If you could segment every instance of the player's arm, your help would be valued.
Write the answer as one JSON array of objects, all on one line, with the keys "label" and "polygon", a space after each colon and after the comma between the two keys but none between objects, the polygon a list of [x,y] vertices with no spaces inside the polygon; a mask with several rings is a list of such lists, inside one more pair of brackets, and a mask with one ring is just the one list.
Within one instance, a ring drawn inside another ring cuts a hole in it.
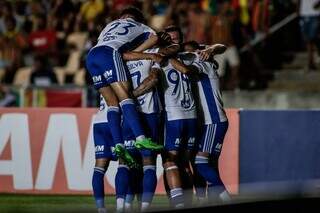
[{"label": "player's arm", "polygon": [[176,59],[172,58],[170,58],[169,61],[176,71],[180,72],[184,74],[189,74],[193,73],[198,72],[198,68],[196,66],[192,65],[186,65],[184,64],[180,61]]},{"label": "player's arm", "polygon": [[221,44],[213,44],[215,45],[211,45],[206,48],[206,49],[199,51],[198,52],[199,55],[201,60],[209,60],[212,56],[222,54],[226,51],[227,47],[225,45]]},{"label": "player's arm", "polygon": [[157,63],[163,63],[161,62],[165,59],[160,54],[154,53],[145,53],[139,52],[132,51],[124,53],[123,52],[122,58],[123,56],[123,60],[127,61],[138,60],[151,60]]},{"label": "player's arm", "polygon": [[142,52],[153,47],[154,46],[158,43],[159,39],[157,35],[151,34],[151,36],[139,46],[135,49],[132,51],[138,52]]},{"label": "player's arm", "polygon": [[152,68],[149,75],[146,79],[144,79],[142,83],[132,92],[134,97],[138,97],[152,90],[157,84],[159,80],[158,78],[158,74],[160,70],[156,68]]},{"label": "player's arm", "polygon": [[156,34],[151,34],[149,38],[139,46],[135,49],[133,50],[136,52],[142,52],[153,47],[154,46],[158,44],[158,42],[163,41],[169,43],[171,42],[171,36],[164,32],[160,32]]},{"label": "player's arm", "polygon": [[158,53],[162,55],[170,57],[171,56],[175,55],[179,52],[180,48],[180,45],[178,44],[173,44],[166,47],[162,48],[159,49]]}]

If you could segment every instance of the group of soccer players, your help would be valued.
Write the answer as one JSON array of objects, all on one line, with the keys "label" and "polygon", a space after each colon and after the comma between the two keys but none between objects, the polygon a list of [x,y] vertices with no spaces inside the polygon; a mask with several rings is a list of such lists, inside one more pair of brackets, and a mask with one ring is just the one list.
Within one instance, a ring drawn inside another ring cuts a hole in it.
[{"label": "group of soccer players", "polygon": [[151,28],[143,24],[144,20],[142,13],[136,8],[131,7],[126,9],[121,13],[120,18],[108,24],[101,33],[95,46],[89,51],[86,61],[87,69],[92,77],[95,87],[101,94],[100,110],[96,114],[93,128],[96,160],[92,181],[93,190],[97,208],[99,212],[106,212],[104,200],[104,175],[111,160],[119,161],[118,169],[115,180],[117,203],[117,212],[131,211],[133,198],[137,195],[140,202],[141,211],[147,211],[152,201],[157,184],[156,167],[156,158],[158,154],[162,155],[166,188],[172,207],[181,208],[192,202],[193,187],[195,187],[198,197],[203,199],[206,195],[210,199],[228,200],[229,196],[220,178],[217,165],[223,142],[228,126],[228,121],[224,111],[219,88],[219,77],[216,71],[218,65],[214,62],[213,55],[224,53],[226,46],[219,44],[202,47],[195,42],[189,42],[183,43],[183,36],[178,26],[169,26],[162,32],[155,33]]}]

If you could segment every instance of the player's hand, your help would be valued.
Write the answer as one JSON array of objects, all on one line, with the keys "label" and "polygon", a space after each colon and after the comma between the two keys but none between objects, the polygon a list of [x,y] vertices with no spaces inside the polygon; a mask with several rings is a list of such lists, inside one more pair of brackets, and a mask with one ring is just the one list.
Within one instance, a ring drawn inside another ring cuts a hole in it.
[{"label": "player's hand", "polygon": [[207,50],[203,50],[201,51],[197,51],[197,53],[198,53],[200,58],[202,61],[206,61],[210,59],[211,53],[211,51]]},{"label": "player's hand", "polygon": [[155,53],[151,55],[153,56],[151,58],[153,59],[151,60],[159,64],[162,64],[164,60],[164,57],[162,55]]},{"label": "player's hand", "polygon": [[160,43],[163,43],[168,44],[172,43],[172,42],[171,38],[169,34],[163,31],[161,31],[157,33],[158,38],[160,39]]}]

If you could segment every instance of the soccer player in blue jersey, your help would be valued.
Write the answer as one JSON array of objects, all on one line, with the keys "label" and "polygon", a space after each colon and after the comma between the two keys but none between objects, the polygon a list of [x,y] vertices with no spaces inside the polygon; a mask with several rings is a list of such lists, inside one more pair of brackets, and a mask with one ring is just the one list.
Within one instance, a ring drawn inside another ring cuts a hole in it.
[{"label": "soccer player in blue jersey", "polygon": [[[125,53],[124,56],[128,60],[127,65],[132,81],[133,95],[137,103],[138,109],[147,137],[151,138],[153,142],[158,142],[159,138],[160,122],[160,118],[162,109],[158,92],[157,87],[159,73],[157,69],[153,69],[152,67],[155,62],[151,60],[134,60],[136,53]],[[147,210],[153,198],[157,183],[156,170],[156,159],[157,153],[143,148],[140,152],[142,158],[143,172],[142,178],[141,210],[143,212]],[[127,122],[124,119],[123,128],[125,144],[130,153],[137,157],[136,150],[132,147],[134,140],[134,136]],[[177,51],[177,45],[172,45],[164,48],[157,48],[146,50],[145,53],[158,53],[167,56]],[[129,193],[126,197],[125,207],[130,209],[133,198],[133,194]],[[137,173],[132,176],[140,176],[140,170],[132,169],[131,173]],[[134,182],[134,186],[138,185],[138,182]],[[132,189],[131,192],[136,192],[137,190]],[[140,187],[130,187],[133,188],[138,188]]]},{"label": "soccer player in blue jersey", "polygon": [[177,158],[187,150],[190,151],[194,150],[196,134],[197,116],[196,108],[191,88],[191,83],[189,77],[186,75],[181,73],[180,69],[187,69],[179,60],[179,54],[177,59],[172,58],[168,60],[167,64],[161,67],[155,64],[154,68],[162,70],[162,87],[164,91],[164,101],[166,117],[165,122],[165,153],[164,165],[165,173],[170,190],[170,197],[172,205],[176,208],[184,207],[184,196],[182,187],[181,176],[178,165],[182,161]]},{"label": "soccer player in blue jersey", "polygon": [[93,174],[92,181],[93,192],[97,208],[99,213],[106,213],[104,198],[105,197],[104,190],[104,176],[108,168],[109,164],[111,160],[117,160],[113,153],[112,146],[113,148],[113,139],[111,133],[110,126],[107,119],[108,106],[102,96],[100,96],[100,106],[99,110],[95,115],[93,123],[93,136],[95,148],[95,165]]},{"label": "soccer player in blue jersey", "polygon": [[[180,171],[183,188],[185,192],[185,203],[190,204],[191,206],[193,194],[193,185],[195,188],[196,196],[200,204],[205,199],[205,192],[206,182],[198,172],[194,164],[194,160],[196,152],[196,150],[192,150],[184,150],[184,155],[180,160],[179,165],[180,163],[179,169]],[[179,56],[182,60],[184,55],[183,52],[183,44],[182,46],[183,39],[183,35],[181,30],[178,26],[172,25],[165,28],[165,32],[169,34],[173,43],[178,44],[180,47],[179,52],[180,50]],[[189,71],[184,64],[180,64],[180,69],[177,70],[180,72],[185,72]],[[193,89],[194,86],[192,82],[191,88]],[[186,61],[186,63],[191,63],[191,61]],[[198,131],[199,127],[194,128]],[[197,96],[197,93],[193,94]],[[187,58],[183,60],[188,60]],[[191,162],[191,167],[189,166]],[[192,171],[190,170],[192,166]]]},{"label": "soccer player in blue jersey", "polygon": [[[163,147],[155,143],[150,139],[146,138],[141,122],[139,120],[139,115],[136,109],[136,106],[129,91],[130,83],[124,62],[122,56],[123,53],[134,50],[140,52],[152,47],[158,42],[159,38],[151,28],[143,24],[143,15],[137,8],[127,8],[121,13],[120,18],[108,24],[102,31],[99,36],[97,43],[89,52],[86,59],[86,65],[89,72],[92,77],[95,87],[105,99],[109,107],[107,115],[109,124],[112,128],[111,131],[115,148],[115,152],[130,165],[134,164],[134,160],[124,148],[120,122],[121,122],[119,104],[121,109],[124,119],[127,120],[135,136],[135,145],[140,148],[155,150],[159,150]],[[136,59],[154,59],[155,54],[143,54],[142,57]]]},{"label": "soccer player in blue jersey", "polygon": [[[218,167],[218,162],[222,147],[224,138],[228,128],[228,120],[223,107],[219,82],[219,77],[217,73],[217,64],[212,62],[212,55],[223,53],[226,49],[224,45],[217,44],[210,47],[197,53],[189,55],[192,59],[193,57],[191,66],[197,65],[192,69],[197,71],[199,79],[197,84],[198,88],[200,106],[199,110],[204,118],[199,148],[195,160],[196,166],[200,174],[204,177],[208,184],[208,197],[211,199],[226,201],[230,199],[230,197],[220,177]],[[195,51],[199,49],[199,46],[195,41],[186,45],[189,51]]]}]

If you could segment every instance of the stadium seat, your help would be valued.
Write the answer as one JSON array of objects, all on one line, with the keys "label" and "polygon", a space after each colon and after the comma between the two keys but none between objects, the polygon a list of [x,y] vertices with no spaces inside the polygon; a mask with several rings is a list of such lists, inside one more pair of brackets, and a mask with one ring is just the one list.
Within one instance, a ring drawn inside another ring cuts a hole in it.
[{"label": "stadium seat", "polygon": [[53,69],[58,69],[62,71],[66,74],[75,74],[78,69],[79,71],[81,57],[82,51],[78,50],[75,50],[71,52],[68,58],[66,65],[63,67],[56,67]]},{"label": "stadium seat", "polygon": [[21,67],[23,68],[19,68],[16,73],[13,81],[13,85],[19,85],[28,86],[30,83],[30,78],[32,71],[32,67]]},{"label": "stadium seat", "polygon": [[83,50],[84,47],[88,36],[88,34],[83,32],[73,32],[75,33],[71,33],[67,38],[67,42],[68,44],[72,44],[76,46],[77,48],[77,50]]},{"label": "stadium seat", "polygon": [[85,84],[85,69],[83,68],[81,69],[75,73],[74,78],[74,84],[78,86],[84,86]]},{"label": "stadium seat", "polygon": [[54,71],[56,75],[57,79],[59,85],[63,85],[65,81],[65,70],[63,68],[59,67],[55,67],[54,70]]}]

